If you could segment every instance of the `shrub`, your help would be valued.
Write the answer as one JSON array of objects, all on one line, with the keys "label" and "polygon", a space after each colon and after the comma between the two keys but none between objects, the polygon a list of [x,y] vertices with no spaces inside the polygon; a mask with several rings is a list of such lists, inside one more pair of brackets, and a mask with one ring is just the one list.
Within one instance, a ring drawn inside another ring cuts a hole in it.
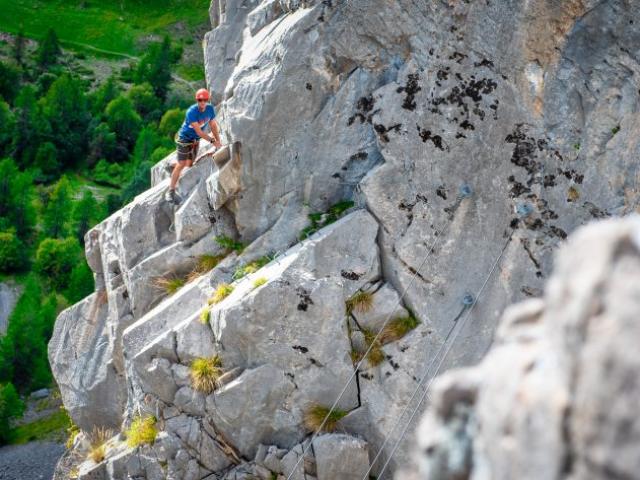
[{"label": "shrub", "polygon": [[171,275],[166,277],[159,277],[154,280],[154,285],[158,288],[162,290],[169,295],[172,295],[185,285],[186,282],[184,278],[179,277],[175,275]]},{"label": "shrub", "polygon": [[254,288],[257,288],[267,283],[268,279],[264,277],[261,277],[254,280],[253,285]]},{"label": "shrub", "polygon": [[217,386],[217,382],[223,372],[221,359],[217,355],[213,357],[203,358],[198,358],[193,361],[190,367],[191,383],[194,390],[207,394],[213,392]]},{"label": "shrub", "polygon": [[336,430],[338,421],[347,415],[348,412],[338,409],[331,410],[330,408],[319,404],[315,404],[308,408],[304,415],[304,424],[307,429],[314,432],[319,431],[322,426],[322,432],[332,432]]},{"label": "shrub", "polygon": [[209,305],[217,304],[223,300],[233,292],[234,287],[230,285],[225,283],[221,283],[216,289],[213,297],[209,299]]},{"label": "shrub", "polygon": [[320,229],[333,223],[339,219],[345,211],[354,206],[354,202],[349,200],[345,200],[332,205],[325,213],[317,212],[307,215],[311,223],[300,232],[299,239],[304,240]]},{"label": "shrub", "polygon": [[144,444],[153,444],[157,435],[156,420],[154,416],[147,416],[143,417],[136,417],[132,422],[130,428],[125,432],[128,446],[134,448]]},{"label": "shrub", "polygon": [[382,330],[378,338],[381,345],[398,340],[404,336],[410,331],[416,328],[421,322],[412,315],[408,315],[408,316],[397,318],[388,323]]},{"label": "shrub", "polygon": [[358,291],[351,298],[346,301],[346,307],[347,313],[351,313],[354,311],[362,312],[366,312],[370,310],[372,306],[373,302],[373,296],[370,292]]},{"label": "shrub", "polygon": [[245,246],[243,243],[234,240],[229,237],[225,236],[215,237],[216,244],[217,243],[228,251],[234,251],[240,254],[244,250]]},{"label": "shrub", "polygon": [[27,257],[25,253],[25,246],[16,235],[15,231],[11,230],[10,231],[0,232],[0,271],[5,272],[14,272],[22,269],[26,264]]},{"label": "shrub", "polygon": [[109,439],[113,437],[114,433],[113,431],[104,427],[94,427],[92,431],[88,436],[89,446],[88,458],[97,463],[99,463],[103,461],[106,455],[106,445]]},{"label": "shrub", "polygon": [[15,388],[11,382],[4,385],[0,384],[0,445],[9,439],[9,420],[12,418],[16,418],[21,416],[24,410],[24,404],[21,400]]},{"label": "shrub", "polygon": [[65,239],[60,239],[48,238],[42,241],[37,249],[35,267],[36,271],[49,280],[52,286],[58,291],[62,291],[69,285],[71,278],[71,273],[81,257],[81,249],[79,244],[75,238],[70,237]]}]

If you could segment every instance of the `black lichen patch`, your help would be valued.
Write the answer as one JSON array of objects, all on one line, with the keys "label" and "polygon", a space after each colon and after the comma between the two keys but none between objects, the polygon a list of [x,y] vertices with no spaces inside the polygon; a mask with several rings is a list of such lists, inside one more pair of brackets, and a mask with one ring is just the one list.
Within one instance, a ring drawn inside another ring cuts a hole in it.
[{"label": "black lichen patch", "polygon": [[310,363],[320,368],[323,368],[324,366],[322,363],[311,357],[309,359]]},{"label": "black lichen patch", "polygon": [[447,200],[447,193],[448,193],[445,185],[440,185],[436,190],[436,195],[440,197],[444,200]]},{"label": "black lichen patch", "polygon": [[551,233],[555,236],[563,240],[567,238],[567,233],[562,229],[558,227],[554,226],[550,226]]},{"label": "black lichen patch", "polygon": [[557,174],[563,176],[569,180],[571,180],[578,184],[582,184],[584,179],[584,175],[580,174],[573,169],[563,170],[559,168],[557,170]]},{"label": "black lichen patch", "polygon": [[474,67],[486,67],[490,68],[490,69],[494,67],[494,63],[490,60],[483,58],[482,61],[474,63]]},{"label": "black lichen patch", "polygon": [[465,120],[461,123],[460,122],[460,127],[466,130],[475,130],[475,126],[468,121],[468,120],[469,119]]},{"label": "black lichen patch", "polygon": [[362,161],[367,159],[368,157],[368,153],[364,151],[360,152],[359,152],[350,156],[349,160],[352,161]]},{"label": "black lichen patch", "polygon": [[303,346],[295,345],[291,347],[294,348],[292,349],[299,351],[299,352],[304,354],[308,353],[309,349]]},{"label": "black lichen patch", "polygon": [[387,354],[387,358],[390,364],[394,370],[398,370],[400,367],[400,366],[397,362],[393,361],[392,356],[388,355]]},{"label": "black lichen patch", "polygon": [[342,270],[341,271],[341,276],[346,279],[350,280],[355,281],[359,280],[362,276],[363,275],[352,271]]},{"label": "black lichen patch", "polygon": [[371,119],[374,113],[373,108],[375,104],[375,100],[373,99],[372,95],[367,95],[359,99],[356,104],[356,108],[357,112],[352,116],[348,120],[348,126],[352,125],[358,118],[362,124],[366,122],[371,123]]},{"label": "black lichen patch", "polygon": [[435,147],[442,151],[448,151],[449,147],[444,143],[442,137],[438,135],[433,134],[430,130],[423,129],[417,124],[417,129],[420,137],[424,143],[431,141]]},{"label": "black lichen patch", "polygon": [[380,135],[381,140],[385,142],[385,143],[389,142],[389,138],[388,133],[394,131],[398,132],[402,125],[403,124],[396,124],[389,127],[385,127],[384,125],[380,124],[375,124],[374,127],[375,131]]},{"label": "black lichen patch", "polygon": [[453,60],[457,62],[459,64],[468,56],[464,54],[456,51],[449,56],[449,57],[448,56],[449,60]]},{"label": "black lichen patch", "polygon": [[416,93],[422,89],[418,84],[419,76],[416,72],[416,74],[408,74],[407,84],[403,87],[399,87],[397,90],[398,94],[403,92],[406,94],[402,104],[402,108],[412,111],[416,108],[417,105],[415,101],[415,97]]},{"label": "black lichen patch", "polygon": [[373,380],[373,375],[366,373],[361,373],[359,377],[367,380]]},{"label": "black lichen patch", "polygon": [[598,219],[610,217],[611,215],[607,212],[601,209],[594,204],[590,202],[584,202],[583,204],[583,208],[587,209],[592,217],[594,218],[598,218]]},{"label": "black lichen patch", "polygon": [[312,90],[312,86],[311,83],[306,83],[305,88],[310,91]]},{"label": "black lichen patch", "polygon": [[314,303],[310,297],[310,293],[302,287],[297,287],[296,292],[301,300],[296,308],[301,311],[307,311],[309,305],[313,305]]},{"label": "black lichen patch", "polygon": [[532,183],[533,176],[543,169],[543,165],[536,161],[536,154],[537,144],[534,138],[526,135],[522,124],[518,124],[513,132],[505,138],[505,143],[510,143],[515,145],[511,158],[511,162],[515,165],[525,169],[531,177],[530,179]]}]

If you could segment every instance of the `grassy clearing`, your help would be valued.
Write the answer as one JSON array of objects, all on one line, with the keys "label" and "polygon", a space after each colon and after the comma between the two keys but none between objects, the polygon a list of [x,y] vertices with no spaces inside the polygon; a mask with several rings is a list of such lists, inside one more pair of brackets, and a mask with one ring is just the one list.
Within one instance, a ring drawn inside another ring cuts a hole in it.
[{"label": "grassy clearing", "polygon": [[156,420],[153,416],[148,416],[146,417],[138,417],[133,420],[131,426],[125,433],[128,445],[133,448],[145,444],[153,444],[157,435]]},{"label": "grassy clearing", "polygon": [[66,437],[66,430],[71,427],[71,422],[66,412],[62,409],[49,416],[38,420],[18,427],[12,430],[9,443],[14,444],[24,444],[32,441],[43,440],[54,440],[63,441]]},{"label": "grassy clearing", "polygon": [[209,358],[197,358],[192,362],[190,367],[191,383],[194,390],[207,394],[209,394],[213,392],[217,386],[217,382],[223,372],[221,359],[217,355]]},{"label": "grassy clearing", "polygon": [[[310,431],[314,432],[319,430],[321,426],[323,432],[334,432],[337,427],[337,423],[349,413],[339,409],[330,410],[330,408],[322,405],[316,404],[307,409],[304,415],[304,426]],[[322,424],[326,417],[327,419],[323,426]]]},{"label": "grassy clearing", "polygon": [[[197,26],[208,22],[209,0],[193,0],[188,2],[179,0],[167,0],[163,2],[154,2],[150,0],[108,1],[89,0],[73,2],[62,0],[49,0],[45,2],[36,0],[0,0],[0,31],[17,34],[22,24],[25,36],[36,39],[42,39],[50,27],[54,26],[57,34],[64,46],[76,47],[88,44],[97,49],[118,54],[136,55],[140,48],[136,41],[139,37],[151,35],[163,35],[179,22],[185,26],[187,34]],[[100,53],[94,50],[89,51],[93,54]]]}]

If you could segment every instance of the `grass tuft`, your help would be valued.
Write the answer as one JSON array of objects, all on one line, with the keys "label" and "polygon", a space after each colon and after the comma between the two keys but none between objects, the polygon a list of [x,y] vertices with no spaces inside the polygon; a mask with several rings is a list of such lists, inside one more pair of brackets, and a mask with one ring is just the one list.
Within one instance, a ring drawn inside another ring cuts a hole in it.
[{"label": "grass tuft", "polygon": [[225,236],[220,236],[215,238],[216,243],[217,243],[228,251],[234,251],[238,253],[238,254],[242,252],[246,246],[242,243],[234,240],[229,237]]},{"label": "grass tuft", "polygon": [[217,287],[213,297],[208,300],[209,305],[217,304],[223,300],[233,292],[234,287],[229,284],[225,283],[221,283]]},{"label": "grass tuft", "polygon": [[346,305],[347,313],[351,313],[355,311],[364,313],[370,310],[373,304],[373,296],[370,292],[358,291],[351,298],[347,300]]},{"label": "grass tuft", "polygon": [[[366,357],[368,362],[371,366],[376,366],[380,364],[385,360],[385,356],[380,338],[376,339],[376,334],[370,330],[364,329],[361,331],[364,335],[366,344],[369,351]],[[365,353],[354,349],[349,352],[354,365],[361,361]]]},{"label": "grass tuft", "polygon": [[208,323],[210,316],[210,310],[208,306],[204,307],[200,314],[199,318],[201,323],[206,325]]},{"label": "grass tuft", "polygon": [[153,444],[157,435],[156,420],[154,416],[148,416],[144,417],[136,417],[132,422],[130,427],[125,433],[127,440],[128,447],[134,448],[144,444]]},{"label": "grass tuft", "polygon": [[253,282],[253,286],[254,288],[258,288],[263,285],[267,283],[268,279],[265,277],[258,277],[260,278],[256,278]]},{"label": "grass tuft", "polygon": [[344,212],[355,205],[353,201],[345,200],[332,205],[325,213],[319,212],[312,213],[308,215],[308,217],[311,223],[300,232],[299,237],[300,240],[304,240],[322,228],[331,224],[338,220]]},{"label": "grass tuft", "polygon": [[323,422],[327,419],[322,428],[322,432],[333,432],[336,430],[338,421],[345,417],[348,412],[338,409],[330,410],[330,408],[319,404],[315,404],[308,408],[304,415],[304,426],[310,431],[315,432],[319,430]]},{"label": "grass tuft", "polygon": [[254,273],[267,264],[273,260],[274,256],[272,255],[266,255],[248,264],[239,266],[235,271],[232,278],[236,280],[240,279],[249,274]]},{"label": "grass tuft", "polygon": [[89,444],[90,445],[87,457],[96,463],[99,463],[103,461],[106,455],[106,444],[114,435],[113,431],[104,427],[94,427],[92,431],[88,436]]},{"label": "grass tuft", "polygon": [[410,331],[416,328],[421,322],[412,315],[408,315],[408,316],[397,318],[388,323],[383,329],[378,338],[381,345],[396,341],[405,336]]},{"label": "grass tuft", "polygon": [[173,295],[181,288],[186,284],[185,279],[174,275],[166,277],[159,277],[154,280],[154,285],[158,288],[164,291],[169,295]]},{"label": "grass tuft", "polygon": [[215,390],[219,377],[223,374],[222,363],[218,355],[213,357],[203,358],[197,358],[192,362],[190,367],[191,383],[194,390],[207,394],[211,393]]},{"label": "grass tuft", "polygon": [[215,268],[225,257],[225,255],[207,255],[209,254],[198,257],[197,263],[193,270],[189,274],[186,281],[190,282]]}]

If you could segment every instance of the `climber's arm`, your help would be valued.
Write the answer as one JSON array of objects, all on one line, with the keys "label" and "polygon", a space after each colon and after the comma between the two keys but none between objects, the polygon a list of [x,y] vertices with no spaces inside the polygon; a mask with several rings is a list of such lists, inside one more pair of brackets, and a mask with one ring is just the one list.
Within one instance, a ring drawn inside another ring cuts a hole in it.
[{"label": "climber's arm", "polygon": [[219,130],[219,126],[216,120],[214,119],[213,119],[209,121],[209,125],[214,138],[214,144],[216,148],[220,148],[221,147],[221,143]]}]

